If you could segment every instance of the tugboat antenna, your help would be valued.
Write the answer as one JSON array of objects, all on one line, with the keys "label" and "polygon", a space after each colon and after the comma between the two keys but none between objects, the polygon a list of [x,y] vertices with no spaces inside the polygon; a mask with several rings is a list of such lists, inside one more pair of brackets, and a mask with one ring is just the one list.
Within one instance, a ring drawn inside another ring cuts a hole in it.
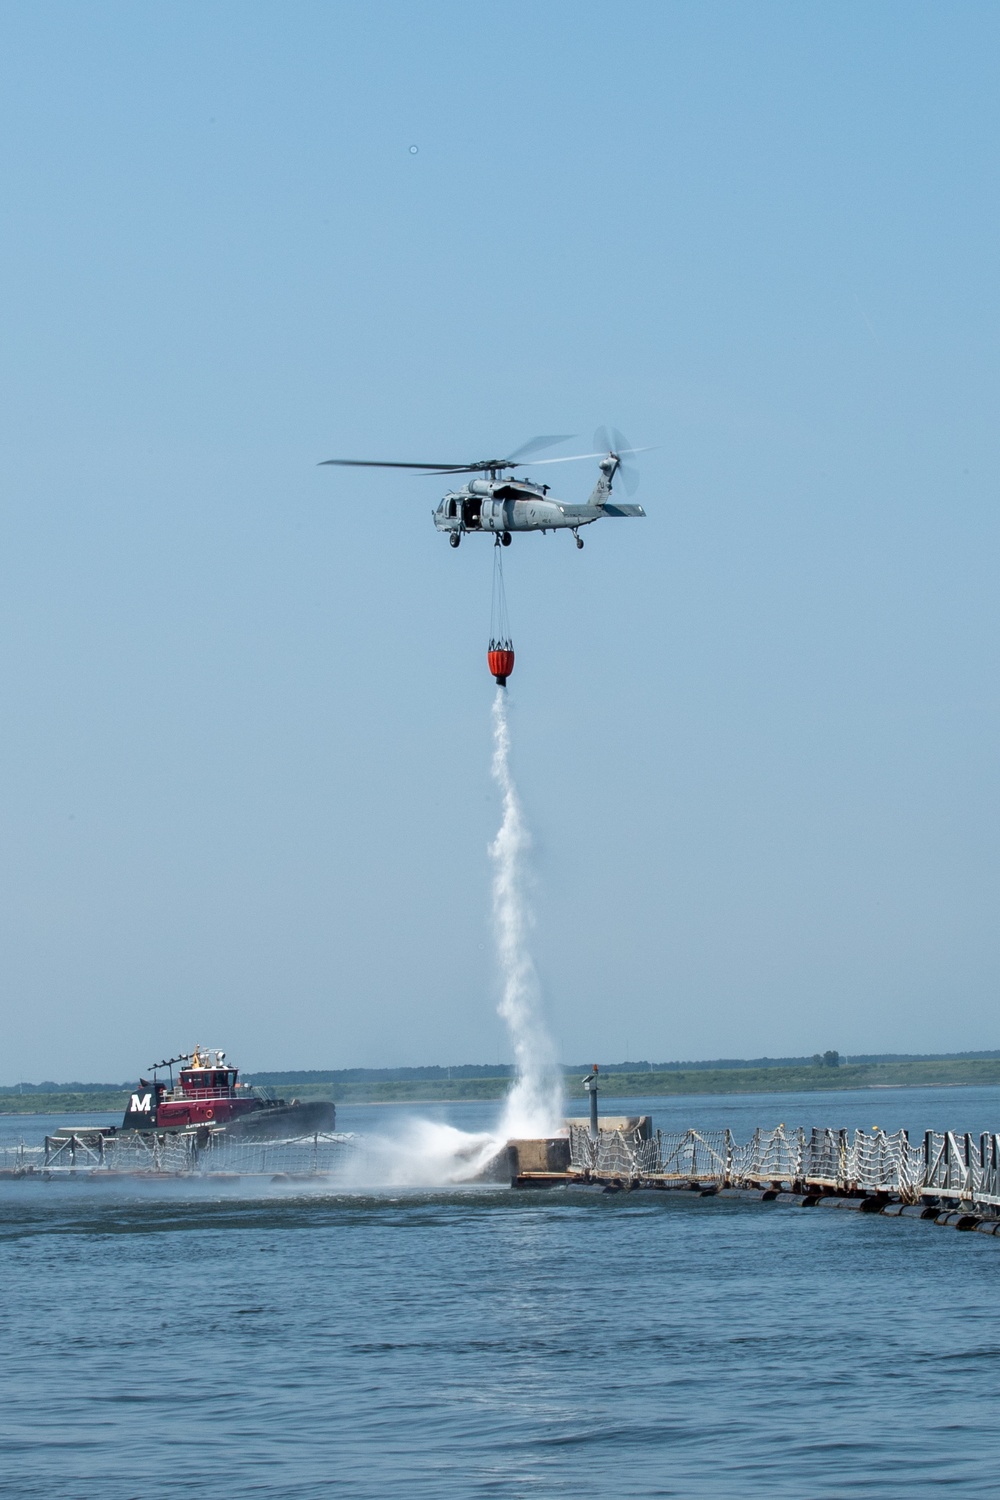
[{"label": "tugboat antenna", "polygon": [[187,1062],[191,1059],[191,1054],[182,1054],[150,1065],[151,1072],[164,1067],[169,1067],[178,1062]]}]

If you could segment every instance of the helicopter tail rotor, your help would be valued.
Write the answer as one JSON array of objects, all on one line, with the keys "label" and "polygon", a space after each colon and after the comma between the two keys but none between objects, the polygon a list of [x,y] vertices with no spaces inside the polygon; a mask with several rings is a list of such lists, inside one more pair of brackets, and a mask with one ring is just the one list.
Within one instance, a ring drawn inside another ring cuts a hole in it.
[{"label": "helicopter tail rotor", "polygon": [[595,449],[618,460],[616,474],[620,474],[626,493],[631,496],[638,488],[640,475],[637,466],[627,461],[632,455],[644,450],[633,448],[621,432],[613,428],[600,427],[595,434],[594,443]]}]

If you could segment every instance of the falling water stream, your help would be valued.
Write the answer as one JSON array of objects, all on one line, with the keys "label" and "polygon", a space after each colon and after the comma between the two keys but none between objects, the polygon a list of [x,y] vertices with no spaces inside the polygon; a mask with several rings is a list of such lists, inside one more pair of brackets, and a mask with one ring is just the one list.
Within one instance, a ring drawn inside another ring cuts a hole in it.
[{"label": "falling water stream", "polygon": [[528,855],[530,838],[511,770],[511,742],[506,688],[498,687],[494,700],[492,774],[501,795],[501,823],[488,851],[493,865],[492,917],[500,984],[499,1013],[507,1025],[516,1073],[495,1131],[473,1133],[427,1118],[409,1117],[391,1134],[368,1136],[350,1172],[356,1186],[392,1185],[430,1186],[474,1180],[509,1140],[550,1136],[563,1127],[562,1073],[542,1015],[540,987],[529,943],[533,924],[529,893]]},{"label": "falling water stream", "polygon": [[502,796],[502,825],[489,849],[493,864],[492,915],[502,989],[498,1011],[508,1027],[517,1071],[502,1120],[506,1138],[547,1136],[555,1132],[562,1124],[563,1108],[561,1076],[553,1046],[542,1017],[539,981],[529,946],[532,918],[528,899],[526,857],[531,842],[510,768],[510,734],[506,688],[498,687],[493,704],[494,751],[491,770]]}]

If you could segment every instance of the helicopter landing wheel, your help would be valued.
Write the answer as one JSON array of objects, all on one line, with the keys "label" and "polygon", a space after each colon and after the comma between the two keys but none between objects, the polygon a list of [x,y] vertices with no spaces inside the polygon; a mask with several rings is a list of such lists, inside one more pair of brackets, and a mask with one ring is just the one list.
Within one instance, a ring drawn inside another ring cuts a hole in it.
[{"label": "helicopter landing wheel", "polygon": [[459,533],[454,532],[449,535],[449,542],[451,547],[456,548],[460,545],[461,538]]},{"label": "helicopter landing wheel", "polygon": [[575,541],[578,549],[582,549],[584,546],[584,540],[580,537],[576,535]]},{"label": "helicopter landing wheel", "polygon": [[510,531],[503,531],[501,538],[502,545],[506,547],[511,545],[512,537]]}]

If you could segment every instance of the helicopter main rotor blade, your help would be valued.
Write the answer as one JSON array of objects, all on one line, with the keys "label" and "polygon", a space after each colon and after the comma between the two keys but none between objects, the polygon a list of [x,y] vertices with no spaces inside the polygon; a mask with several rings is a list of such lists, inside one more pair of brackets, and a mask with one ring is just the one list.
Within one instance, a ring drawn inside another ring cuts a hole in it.
[{"label": "helicopter main rotor blade", "polygon": [[[447,463],[334,459],[322,461],[318,466],[363,467],[409,470],[427,477],[493,472],[525,466],[532,454],[568,440],[570,435],[544,435],[533,438],[504,459],[480,460],[465,464]],[[553,458],[532,460],[533,464],[551,464],[605,457],[610,451],[620,459],[625,455],[642,452],[649,449],[627,447],[620,433],[609,433],[601,428],[595,441],[596,452]],[[612,446],[613,442],[620,444],[617,448]]]},{"label": "helicopter main rotor blade", "polygon": [[427,472],[445,473],[454,472],[467,472],[467,466],[448,464],[417,463],[386,461],[350,460],[334,460],[321,461],[317,466],[332,466],[371,467],[421,470]]},{"label": "helicopter main rotor blade", "polygon": [[463,464],[440,462],[412,463],[408,462],[334,459],[322,461],[319,466],[370,467],[415,470],[427,475],[470,473],[515,467],[530,455],[568,440],[573,435],[540,435],[530,440],[504,459],[481,460]]},{"label": "helicopter main rotor blade", "polygon": [[598,458],[605,458],[612,450],[619,459],[624,454],[634,454],[652,450],[652,446],[635,448],[624,448],[616,450],[606,448],[590,453],[547,459],[540,459],[533,462],[531,466],[535,467],[542,464],[552,464]]},{"label": "helicopter main rotor blade", "polygon": [[531,455],[570,439],[574,435],[539,435],[528,441],[504,459],[480,460],[464,466],[429,466],[426,472],[442,474],[449,473],[470,473],[496,471],[523,466]]},{"label": "helicopter main rotor blade", "polygon": [[563,442],[571,440],[573,435],[545,435],[534,437],[510,454],[506,462],[512,465],[523,459]]}]

